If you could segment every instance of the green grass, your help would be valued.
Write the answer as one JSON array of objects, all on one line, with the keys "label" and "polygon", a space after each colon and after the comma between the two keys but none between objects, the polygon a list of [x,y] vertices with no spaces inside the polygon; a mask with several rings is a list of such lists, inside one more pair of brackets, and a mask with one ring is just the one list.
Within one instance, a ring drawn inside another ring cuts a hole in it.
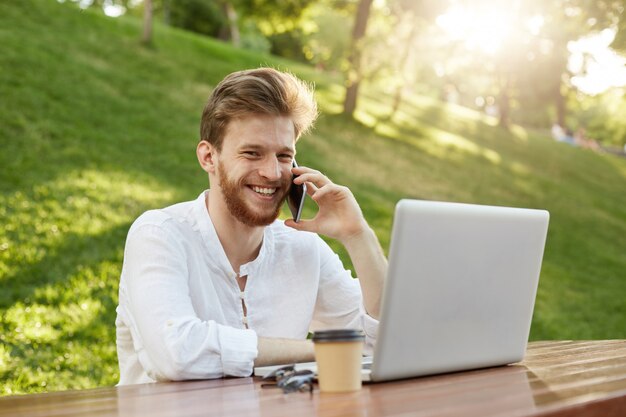
[{"label": "green grass", "polygon": [[[386,250],[395,202],[404,197],[542,208],[551,211],[551,222],[532,330],[531,339],[626,338],[626,159],[589,152],[551,141],[546,136],[517,127],[508,132],[494,126],[492,120],[471,111],[422,97],[411,97],[392,121],[384,119],[391,103],[383,92],[365,90],[355,122],[333,114],[341,108],[342,80],[278,58],[235,50],[221,43],[159,25],[155,27],[155,48],[139,46],[140,21],[128,18],[112,19],[51,0],[0,2],[0,266],[0,394],[5,394],[113,385],[118,380],[114,324],[118,282],[126,233],[133,220],[145,210],[195,198],[208,182],[197,164],[194,153],[201,109],[213,86],[230,71],[267,64],[290,70],[317,84],[322,115],[313,134],[299,142],[298,162],[315,167],[352,189]],[[344,249],[332,243],[349,266]]]}]

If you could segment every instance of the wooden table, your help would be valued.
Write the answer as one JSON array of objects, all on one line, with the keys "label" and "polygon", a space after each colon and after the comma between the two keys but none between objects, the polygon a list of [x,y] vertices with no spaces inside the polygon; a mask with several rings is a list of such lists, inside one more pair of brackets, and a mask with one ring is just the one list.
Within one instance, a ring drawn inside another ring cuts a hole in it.
[{"label": "wooden table", "polygon": [[361,391],[347,394],[322,394],[316,389],[313,394],[299,393],[284,394],[278,389],[262,389],[258,378],[237,378],[171,383],[164,383],[8,397],[0,397],[0,416],[202,416],[206,415],[288,417],[306,415],[337,416],[506,416],[626,416],[626,340],[530,342],[524,362],[502,367],[383,383],[365,385]]}]

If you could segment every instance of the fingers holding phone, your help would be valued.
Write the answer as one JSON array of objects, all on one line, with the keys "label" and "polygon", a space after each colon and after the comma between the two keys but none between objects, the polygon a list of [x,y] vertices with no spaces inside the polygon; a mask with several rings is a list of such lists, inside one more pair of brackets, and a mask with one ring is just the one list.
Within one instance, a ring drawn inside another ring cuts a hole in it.
[{"label": "fingers holding phone", "polygon": [[[319,233],[343,241],[369,228],[361,210],[351,191],[346,187],[335,184],[327,177],[320,172],[306,167],[298,167],[295,163],[292,171],[294,175],[293,189],[299,186],[308,187],[308,193],[318,206],[319,210],[316,216],[310,220],[302,220],[296,211],[292,208],[292,215],[295,211],[294,221],[289,220],[284,224],[297,229]],[[294,192],[294,202],[298,201],[302,204],[298,207],[301,215],[301,206],[304,202],[304,192],[301,198]]]}]

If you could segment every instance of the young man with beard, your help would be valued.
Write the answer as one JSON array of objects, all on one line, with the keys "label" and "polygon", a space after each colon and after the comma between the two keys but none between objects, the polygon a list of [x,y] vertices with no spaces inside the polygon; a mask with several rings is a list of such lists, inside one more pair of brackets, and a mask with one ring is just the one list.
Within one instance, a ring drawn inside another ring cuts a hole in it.
[{"label": "young man with beard", "polygon": [[[312,343],[305,338],[310,330],[334,328],[359,328],[366,333],[366,347],[371,348],[376,338],[381,293],[386,267],[386,260],[375,235],[364,218],[358,204],[349,189],[335,184],[320,172],[306,167],[292,168],[298,138],[309,129],[318,113],[311,89],[294,76],[267,68],[230,73],[214,90],[203,112],[197,156],[202,169],[207,172],[211,188],[201,193],[196,200],[146,212],[135,221],[128,234],[119,292],[116,326],[120,384],[251,375],[253,366],[314,360]],[[297,222],[276,220],[292,183],[306,183],[309,196],[319,207],[314,219]],[[346,247],[359,277],[354,280],[319,234],[338,240]]]}]

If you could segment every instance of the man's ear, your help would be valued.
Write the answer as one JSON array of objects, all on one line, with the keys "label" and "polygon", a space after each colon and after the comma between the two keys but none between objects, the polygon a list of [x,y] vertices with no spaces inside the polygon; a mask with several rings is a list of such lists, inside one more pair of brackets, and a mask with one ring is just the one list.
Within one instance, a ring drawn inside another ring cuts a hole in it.
[{"label": "man's ear", "polygon": [[203,170],[211,174],[215,174],[217,167],[217,149],[212,144],[205,140],[201,140],[197,146],[196,152],[199,163]]}]

